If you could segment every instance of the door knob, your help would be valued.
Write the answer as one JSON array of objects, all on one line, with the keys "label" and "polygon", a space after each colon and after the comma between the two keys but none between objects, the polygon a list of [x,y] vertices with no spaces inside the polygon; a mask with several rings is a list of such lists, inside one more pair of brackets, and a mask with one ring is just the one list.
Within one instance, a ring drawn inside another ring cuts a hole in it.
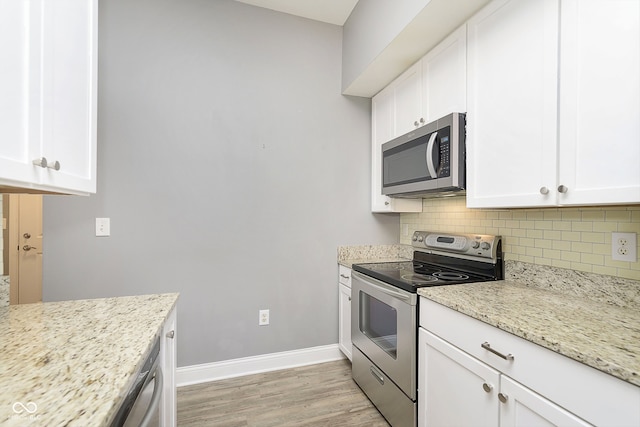
[{"label": "door knob", "polygon": [[25,251],[30,251],[32,249],[36,249],[38,248],[28,245],[24,245],[22,249]]},{"label": "door knob", "polygon": [[24,233],[23,236],[26,239],[32,238],[31,237],[30,233],[26,232],[28,233]]}]

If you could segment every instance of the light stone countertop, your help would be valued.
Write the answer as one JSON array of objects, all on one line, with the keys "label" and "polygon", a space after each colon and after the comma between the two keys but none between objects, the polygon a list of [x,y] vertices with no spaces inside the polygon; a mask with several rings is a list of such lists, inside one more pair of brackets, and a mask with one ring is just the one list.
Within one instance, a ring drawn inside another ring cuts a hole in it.
[{"label": "light stone countertop", "polygon": [[0,308],[0,326],[3,332],[0,347],[0,425],[5,426],[104,426],[109,424],[120,406],[138,370],[150,352],[153,339],[159,334],[168,315],[177,302],[178,294],[158,294],[152,295],[15,305]]},{"label": "light stone countertop", "polygon": [[353,264],[363,263],[384,262],[390,262],[412,260],[414,248],[407,245],[393,244],[395,245],[364,245],[342,246],[338,247],[338,263],[346,267],[351,268]]},{"label": "light stone countertop", "polygon": [[418,294],[455,310],[556,352],[640,387],[640,306],[619,306],[578,295],[526,285],[510,280],[421,288]]}]

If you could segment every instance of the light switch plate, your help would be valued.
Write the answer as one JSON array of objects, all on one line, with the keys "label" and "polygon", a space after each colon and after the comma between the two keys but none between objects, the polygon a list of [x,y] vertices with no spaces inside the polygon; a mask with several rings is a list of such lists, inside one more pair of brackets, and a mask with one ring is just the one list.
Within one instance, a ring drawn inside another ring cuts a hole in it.
[{"label": "light switch plate", "polygon": [[103,237],[110,236],[110,218],[96,218],[96,236],[101,237]]}]

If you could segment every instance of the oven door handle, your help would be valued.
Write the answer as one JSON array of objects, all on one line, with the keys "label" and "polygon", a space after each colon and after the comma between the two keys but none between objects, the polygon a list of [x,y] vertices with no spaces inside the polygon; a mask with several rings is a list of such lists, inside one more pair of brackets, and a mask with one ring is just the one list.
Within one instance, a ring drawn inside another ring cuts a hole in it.
[{"label": "oven door handle", "polygon": [[[364,275],[356,271],[352,271],[352,277],[355,277],[377,290],[385,294],[395,298],[402,301],[414,305],[412,299],[415,299],[415,295],[408,292],[403,291],[375,279]],[[378,283],[374,283],[374,281]]]}]

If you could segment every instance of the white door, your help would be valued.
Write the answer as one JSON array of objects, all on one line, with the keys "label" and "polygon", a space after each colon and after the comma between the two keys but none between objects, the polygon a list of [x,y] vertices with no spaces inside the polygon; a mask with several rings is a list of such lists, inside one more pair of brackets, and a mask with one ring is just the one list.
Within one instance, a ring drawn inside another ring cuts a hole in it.
[{"label": "white door", "polygon": [[558,78],[558,0],[504,0],[491,3],[468,21],[467,94],[467,202],[468,207],[533,206],[553,205],[556,201],[557,92]]},{"label": "white door", "polygon": [[97,19],[98,7],[97,0],[78,1],[74,0],[44,1],[44,45],[42,61],[43,65],[42,85],[43,101],[42,129],[43,135],[41,152],[50,165],[59,162],[59,171],[48,167],[44,172],[44,184],[86,192],[95,192],[96,139],[97,51]]},{"label": "white door", "polygon": [[498,393],[500,373],[420,327],[419,331],[418,406],[418,426],[423,427],[431,427],[452,426],[497,427],[499,422]]},{"label": "white door", "polygon": [[586,427],[591,425],[532,391],[503,375],[501,377],[500,394],[500,427],[550,427],[554,426],[571,427]]},{"label": "white door", "polygon": [[578,204],[635,203],[640,202],[640,2],[636,0],[563,0],[561,4],[560,89],[560,120],[559,183],[567,188],[566,192],[559,195],[559,204]]},{"label": "white door", "polygon": [[440,43],[422,59],[422,112],[427,123],[431,122],[454,112],[467,112],[466,99],[466,23]]},{"label": "white door", "polygon": [[382,91],[372,98],[372,147],[371,157],[372,195],[371,199],[372,207],[372,212],[391,212],[391,203],[390,198],[382,194],[381,171],[381,161],[382,163],[381,148],[382,144],[391,140],[395,136],[394,109],[394,93],[392,88],[387,88]]},{"label": "white door", "polygon": [[39,132],[37,127],[30,128],[31,119],[35,118],[37,123],[40,102],[38,81],[39,77],[40,45],[40,10],[28,0],[0,0],[0,152],[0,178],[20,182],[31,183],[39,181],[40,168],[33,167],[32,161],[37,157],[39,148]]},{"label": "white door", "polygon": [[421,112],[421,64],[419,61],[403,73],[400,77],[395,80],[393,84],[395,96],[395,136],[400,136],[424,124],[425,120]]},{"label": "white door", "polygon": [[344,285],[340,284],[339,287],[339,349],[345,354],[349,360],[352,360],[351,326],[351,289]]}]

